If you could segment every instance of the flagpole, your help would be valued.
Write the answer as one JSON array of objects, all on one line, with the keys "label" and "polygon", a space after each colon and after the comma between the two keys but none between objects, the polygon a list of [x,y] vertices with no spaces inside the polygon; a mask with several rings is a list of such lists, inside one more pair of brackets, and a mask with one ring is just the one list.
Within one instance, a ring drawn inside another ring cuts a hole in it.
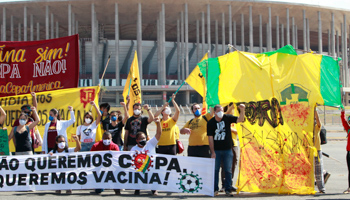
[{"label": "flagpole", "polygon": [[109,55],[105,68],[101,78],[100,82],[98,86],[100,87],[104,77],[106,70],[110,60],[110,55]]},{"label": "flagpole", "polygon": [[129,96],[131,87],[132,78],[130,77],[129,85],[128,94]]},{"label": "flagpole", "polygon": [[[182,86],[184,85],[185,81],[183,81],[179,88],[178,88],[174,94],[176,95]],[[171,97],[168,102],[169,104],[171,102],[172,98],[173,97]]]}]

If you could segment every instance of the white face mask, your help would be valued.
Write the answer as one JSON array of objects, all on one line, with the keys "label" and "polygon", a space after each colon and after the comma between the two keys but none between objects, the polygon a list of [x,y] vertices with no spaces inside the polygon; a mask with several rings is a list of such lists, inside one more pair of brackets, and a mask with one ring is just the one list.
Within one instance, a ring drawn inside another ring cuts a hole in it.
[{"label": "white face mask", "polygon": [[164,113],[168,115],[172,114],[171,113],[171,110],[168,106],[166,109],[165,107]]},{"label": "white face mask", "polygon": [[58,148],[63,149],[65,148],[66,143],[65,142],[61,142],[59,143],[58,144]]},{"label": "white face mask", "polygon": [[92,120],[89,118],[85,118],[85,123],[90,124]]},{"label": "white face mask", "polygon": [[24,119],[20,119],[19,122],[20,125],[25,125],[26,124],[26,120]]},{"label": "white face mask", "polygon": [[105,140],[103,140],[103,144],[106,146],[109,146],[111,144],[111,140],[107,139]]},{"label": "white face mask", "polygon": [[137,109],[135,109],[134,112],[135,115],[140,115],[141,114],[141,110]]},{"label": "white face mask", "polygon": [[224,114],[223,111],[220,111],[216,113],[217,117],[222,118]]}]

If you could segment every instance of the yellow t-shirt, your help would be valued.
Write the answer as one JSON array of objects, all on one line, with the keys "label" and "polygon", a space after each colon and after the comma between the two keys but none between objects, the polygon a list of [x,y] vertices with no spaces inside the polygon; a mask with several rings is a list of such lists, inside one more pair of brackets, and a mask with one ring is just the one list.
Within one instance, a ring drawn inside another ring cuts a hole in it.
[{"label": "yellow t-shirt", "polygon": [[319,127],[316,123],[314,130],[314,145],[318,151],[321,150],[320,143],[321,143],[320,138],[320,133],[321,127]]},{"label": "yellow t-shirt", "polygon": [[178,126],[175,124],[174,129],[176,140],[179,140],[180,135],[180,131]]},{"label": "yellow t-shirt", "polygon": [[207,121],[208,121],[212,118],[209,112],[205,116],[207,120],[204,119],[202,114],[200,117],[196,118],[194,118],[191,122],[191,120],[186,123],[183,128],[187,128],[191,129],[191,133],[189,137],[189,146],[198,146],[209,145],[209,143],[207,133]]},{"label": "yellow t-shirt", "polygon": [[158,146],[162,146],[175,145],[176,143],[175,129],[176,122],[171,118],[166,119],[168,120],[161,120],[162,133],[158,143]]}]

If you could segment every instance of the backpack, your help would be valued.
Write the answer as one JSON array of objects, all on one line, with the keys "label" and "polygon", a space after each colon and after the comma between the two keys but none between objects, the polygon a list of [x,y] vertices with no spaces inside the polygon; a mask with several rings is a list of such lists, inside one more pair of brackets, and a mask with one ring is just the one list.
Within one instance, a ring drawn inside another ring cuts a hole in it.
[{"label": "backpack", "polygon": [[322,126],[322,127],[320,131],[320,135],[321,145],[326,144],[327,144],[326,131],[326,129]]}]

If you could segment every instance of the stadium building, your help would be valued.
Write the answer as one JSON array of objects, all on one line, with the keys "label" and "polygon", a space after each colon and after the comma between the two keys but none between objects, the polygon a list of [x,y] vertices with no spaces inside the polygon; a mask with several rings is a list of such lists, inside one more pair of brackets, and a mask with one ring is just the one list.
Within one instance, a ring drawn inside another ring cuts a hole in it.
[{"label": "stadium building", "polygon": [[[320,0],[316,1],[288,0],[283,1],[275,0],[151,0],[144,1],[135,0],[0,0],[1,40],[6,41],[22,41],[41,40],[79,34],[80,40],[80,75],[79,86],[89,86],[98,84],[109,56],[111,57],[103,83],[103,101],[117,106],[122,99],[122,93],[126,79],[135,51],[137,50],[142,83],[143,102],[159,106],[174,93],[205,53],[209,52],[209,57],[216,57],[237,49],[255,53],[275,50],[290,43],[301,53],[312,51],[318,53],[343,58],[340,62],[341,78],[345,92],[350,92],[349,85],[348,51],[350,15],[350,3],[345,0]],[[177,103],[184,105],[193,102],[202,102],[201,97],[189,85],[185,84],[178,93]],[[349,104],[350,96],[346,93],[344,103]],[[235,48],[229,49],[227,44],[232,44]]]}]

